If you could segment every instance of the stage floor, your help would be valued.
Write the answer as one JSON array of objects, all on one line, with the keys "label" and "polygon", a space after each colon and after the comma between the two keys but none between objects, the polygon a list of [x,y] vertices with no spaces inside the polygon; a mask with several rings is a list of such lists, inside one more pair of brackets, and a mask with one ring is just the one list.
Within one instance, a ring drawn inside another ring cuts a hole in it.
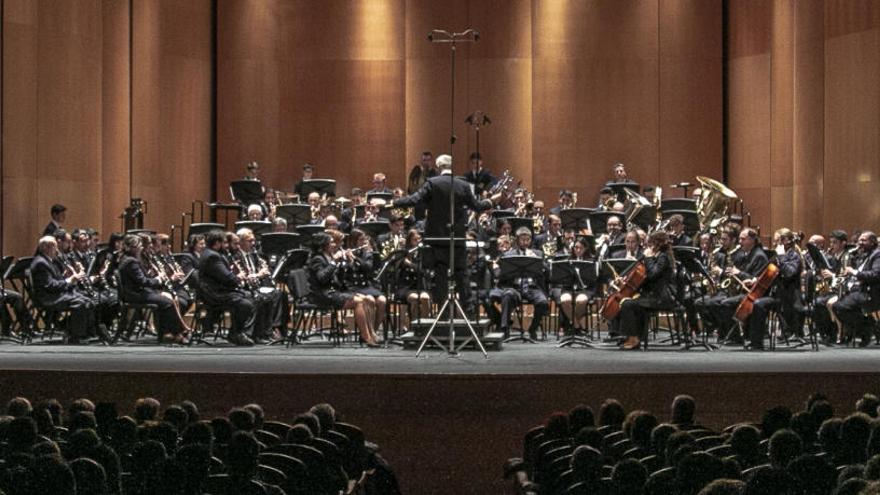
[{"label": "stage floor", "polygon": [[466,349],[457,357],[450,357],[438,350],[428,348],[416,359],[414,349],[396,347],[371,349],[349,344],[337,348],[308,344],[287,348],[280,346],[234,347],[224,343],[216,346],[171,347],[152,344],[83,345],[73,346],[41,343],[25,346],[9,343],[0,344],[0,370],[96,371],[294,374],[375,374],[550,375],[583,374],[587,375],[725,373],[844,373],[877,372],[880,347],[873,346],[863,349],[835,347],[813,352],[807,347],[795,349],[780,347],[774,352],[745,351],[740,347],[728,346],[713,352],[652,345],[648,351],[621,351],[611,347],[601,349],[557,348],[553,339],[539,344],[508,343],[499,351],[490,350],[488,360],[477,351]]}]

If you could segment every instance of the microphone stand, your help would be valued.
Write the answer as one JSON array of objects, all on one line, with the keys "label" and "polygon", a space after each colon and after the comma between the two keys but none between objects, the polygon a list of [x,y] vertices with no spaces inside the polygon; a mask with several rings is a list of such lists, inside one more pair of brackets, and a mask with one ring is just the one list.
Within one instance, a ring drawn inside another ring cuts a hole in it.
[{"label": "microphone stand", "polygon": [[[419,357],[427,342],[431,340],[450,356],[457,356],[462,348],[473,339],[487,360],[489,356],[456,296],[457,292],[455,277],[455,192],[454,187],[455,179],[452,167],[449,176],[449,257],[447,271],[447,295],[446,300],[437,313],[438,317],[431,326],[422,341],[414,357]],[[450,77],[451,83],[450,106],[450,156],[453,156],[453,146],[456,141],[454,109],[455,95],[455,64],[457,43],[476,42],[479,38],[479,33],[472,29],[468,29],[459,33],[442,30],[433,30],[428,36],[429,41],[433,43],[446,43],[450,45],[451,51],[451,68]],[[440,316],[448,309],[448,317],[449,343],[447,347],[431,335],[441,320]],[[472,336],[456,348],[455,335],[455,315],[457,309]]]}]

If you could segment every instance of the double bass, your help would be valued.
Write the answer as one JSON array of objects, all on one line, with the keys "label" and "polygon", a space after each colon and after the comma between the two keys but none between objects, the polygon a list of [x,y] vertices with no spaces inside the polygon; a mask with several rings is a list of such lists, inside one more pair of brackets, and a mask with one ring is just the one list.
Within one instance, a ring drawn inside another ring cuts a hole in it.
[{"label": "double bass", "polygon": [[600,314],[607,320],[611,320],[619,314],[622,302],[626,299],[633,298],[647,278],[647,269],[644,261],[639,261],[633,267],[624,277],[621,287],[607,297],[600,310]]},{"label": "double bass", "polygon": [[734,317],[739,321],[744,323],[747,318],[751,315],[756,300],[764,295],[768,291],[779,274],[779,269],[777,265],[770,262],[751,288],[746,296],[740,303],[736,310]]}]

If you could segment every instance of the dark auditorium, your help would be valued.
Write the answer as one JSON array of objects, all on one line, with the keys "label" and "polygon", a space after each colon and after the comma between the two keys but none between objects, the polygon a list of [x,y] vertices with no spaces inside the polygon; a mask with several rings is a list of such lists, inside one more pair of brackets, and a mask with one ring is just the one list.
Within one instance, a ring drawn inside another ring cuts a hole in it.
[{"label": "dark auditorium", "polygon": [[880,0],[0,0],[0,495],[880,495]]}]

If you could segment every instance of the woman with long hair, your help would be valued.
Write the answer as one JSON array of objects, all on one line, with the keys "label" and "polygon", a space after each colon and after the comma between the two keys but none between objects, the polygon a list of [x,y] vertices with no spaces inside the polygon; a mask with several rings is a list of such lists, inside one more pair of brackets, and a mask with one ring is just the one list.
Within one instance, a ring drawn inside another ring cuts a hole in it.
[{"label": "woman with long hair", "polygon": [[647,339],[647,330],[648,316],[650,311],[662,309],[670,309],[674,306],[673,291],[674,266],[675,262],[671,245],[666,232],[658,231],[651,234],[647,240],[647,247],[641,260],[645,264],[646,272],[646,277],[639,290],[639,297],[625,300],[621,305],[620,314],[620,329],[627,337],[622,346],[624,350],[638,349],[642,339]]}]

